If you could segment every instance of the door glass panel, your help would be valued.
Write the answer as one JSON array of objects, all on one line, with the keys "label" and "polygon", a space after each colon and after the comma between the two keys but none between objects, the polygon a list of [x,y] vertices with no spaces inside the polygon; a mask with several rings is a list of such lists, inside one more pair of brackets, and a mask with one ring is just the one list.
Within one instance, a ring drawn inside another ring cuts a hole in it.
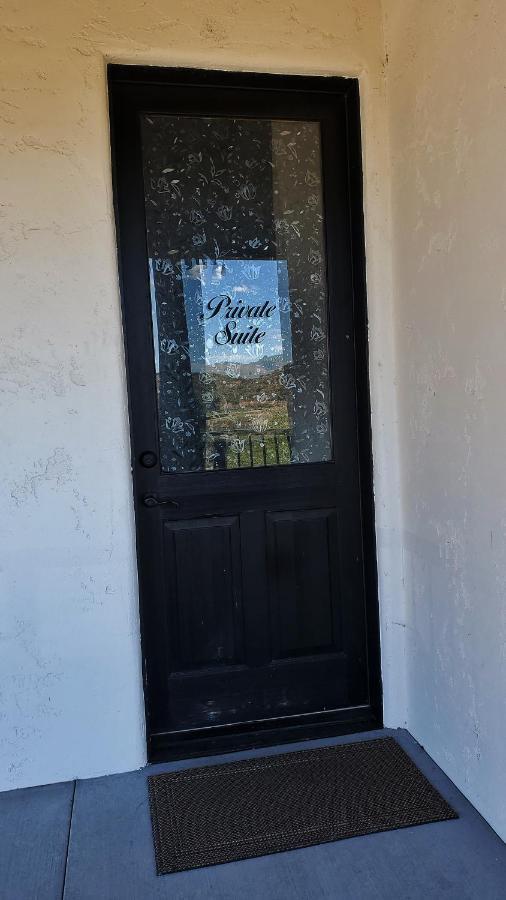
[{"label": "door glass panel", "polygon": [[148,259],[159,420],[160,459],[163,472],[177,472],[323,462],[332,458],[327,335],[327,297],[319,124],[315,122],[171,116],[145,114],[141,119]]}]

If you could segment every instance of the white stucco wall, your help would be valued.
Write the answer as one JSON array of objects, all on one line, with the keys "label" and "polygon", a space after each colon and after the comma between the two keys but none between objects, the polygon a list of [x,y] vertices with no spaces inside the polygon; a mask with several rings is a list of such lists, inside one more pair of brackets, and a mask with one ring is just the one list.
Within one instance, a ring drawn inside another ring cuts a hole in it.
[{"label": "white stucco wall", "polygon": [[506,839],[506,252],[506,10],[497,0],[466,0],[459,2],[385,0],[392,169],[395,272],[394,279],[399,368],[400,411],[405,533],[403,543],[406,614],[402,624],[407,639],[407,727],[497,830]]},{"label": "white stucco wall", "polygon": [[0,122],[1,298],[0,425],[1,453],[0,738],[0,789],[131,769],[144,763],[143,711],[125,385],[112,208],[105,61],[201,66],[301,73],[360,75],[362,89],[373,415],[386,724],[403,723],[403,629],[391,623],[403,620],[400,580],[398,500],[388,237],[389,206],[382,22],[377,0],[301,0],[297,2],[217,0],[212,7],[203,1],[126,4],[120,0],[41,0],[37,3],[6,0],[0,3]]}]

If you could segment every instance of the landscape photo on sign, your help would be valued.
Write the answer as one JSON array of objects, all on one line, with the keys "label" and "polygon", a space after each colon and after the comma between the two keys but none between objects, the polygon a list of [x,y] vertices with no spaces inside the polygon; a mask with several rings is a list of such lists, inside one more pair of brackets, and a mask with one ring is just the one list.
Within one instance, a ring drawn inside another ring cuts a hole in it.
[{"label": "landscape photo on sign", "polygon": [[272,371],[292,363],[292,351],[287,264],[285,260],[206,260],[188,265],[182,262],[181,267],[189,346],[192,371],[210,370],[228,363],[240,364],[243,377],[248,377],[247,367],[262,365]]},{"label": "landscape photo on sign", "polygon": [[188,341],[188,353],[194,387],[200,410],[200,426],[206,434],[206,467],[290,463],[289,433],[290,421],[286,391],[283,385],[285,367],[292,364],[291,312],[287,260],[208,259],[180,263]]}]

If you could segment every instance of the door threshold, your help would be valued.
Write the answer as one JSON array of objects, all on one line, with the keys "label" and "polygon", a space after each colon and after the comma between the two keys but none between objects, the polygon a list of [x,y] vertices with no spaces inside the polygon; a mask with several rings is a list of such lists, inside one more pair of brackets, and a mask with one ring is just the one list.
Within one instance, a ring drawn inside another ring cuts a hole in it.
[{"label": "door threshold", "polygon": [[382,719],[372,711],[368,705],[345,711],[334,711],[330,716],[320,713],[309,716],[293,717],[294,721],[289,724],[286,719],[268,720],[238,725],[216,727],[183,732],[165,732],[151,734],[148,743],[148,763],[159,763],[220,754],[328,737],[335,737],[382,728]]}]

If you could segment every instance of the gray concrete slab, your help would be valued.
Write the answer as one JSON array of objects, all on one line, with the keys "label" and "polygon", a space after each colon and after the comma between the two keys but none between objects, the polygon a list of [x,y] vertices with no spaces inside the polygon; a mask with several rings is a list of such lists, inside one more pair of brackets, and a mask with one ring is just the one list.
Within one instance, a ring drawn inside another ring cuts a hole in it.
[{"label": "gray concrete slab", "polygon": [[[64,896],[65,900],[141,900],[167,898],[174,900],[239,900],[270,900],[332,898],[343,900],[421,900],[427,898],[447,898],[451,900],[504,900],[506,896],[506,846],[410,736],[402,731],[384,731],[311,742],[149,767],[139,772],[77,782]],[[156,875],[146,784],[148,774],[249,757],[370,738],[393,733],[421,769],[459,813],[458,820],[381,833],[255,859],[160,877]]]},{"label": "gray concrete slab", "polygon": [[5,900],[54,900],[62,897],[74,786],[74,782],[69,782],[0,793],[0,899]]}]

